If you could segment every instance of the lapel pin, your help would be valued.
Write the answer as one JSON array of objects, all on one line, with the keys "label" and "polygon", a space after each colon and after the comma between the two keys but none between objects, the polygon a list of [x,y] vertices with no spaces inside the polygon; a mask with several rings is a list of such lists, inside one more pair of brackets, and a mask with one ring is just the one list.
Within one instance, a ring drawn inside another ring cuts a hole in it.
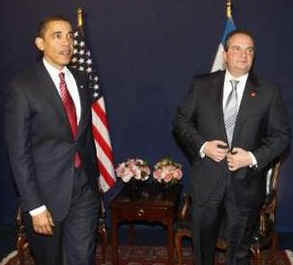
[{"label": "lapel pin", "polygon": [[256,95],[256,93],[253,89],[250,93],[251,98],[252,97],[255,97]]}]

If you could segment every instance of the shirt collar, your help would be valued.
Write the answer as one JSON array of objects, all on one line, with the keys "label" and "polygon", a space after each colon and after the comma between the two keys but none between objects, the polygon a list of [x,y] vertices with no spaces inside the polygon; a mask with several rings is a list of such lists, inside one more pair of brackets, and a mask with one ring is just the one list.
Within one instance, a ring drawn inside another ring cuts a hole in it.
[{"label": "shirt collar", "polygon": [[60,70],[56,68],[49,63],[48,62],[43,56],[43,63],[45,67],[48,71],[51,76],[55,76],[55,77],[59,75],[60,72],[63,72],[65,75],[66,76],[69,70],[68,69],[65,65],[62,70]]},{"label": "shirt collar", "polygon": [[247,80],[248,76],[248,73],[245,74],[241,76],[236,78],[232,76],[230,72],[227,70],[226,69],[225,79],[228,80],[237,80],[241,83],[244,83],[245,84]]}]

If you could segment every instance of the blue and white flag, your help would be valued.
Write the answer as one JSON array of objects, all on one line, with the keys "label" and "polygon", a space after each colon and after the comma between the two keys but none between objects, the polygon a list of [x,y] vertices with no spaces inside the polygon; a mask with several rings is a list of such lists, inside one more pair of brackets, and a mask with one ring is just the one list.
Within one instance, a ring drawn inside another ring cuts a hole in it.
[{"label": "blue and white flag", "polygon": [[214,72],[220,70],[225,70],[224,58],[223,57],[224,47],[224,43],[226,38],[228,34],[236,29],[235,25],[234,24],[232,16],[231,16],[227,19],[224,33],[222,39],[218,47],[217,53],[214,59],[213,66],[212,64],[211,72]]}]

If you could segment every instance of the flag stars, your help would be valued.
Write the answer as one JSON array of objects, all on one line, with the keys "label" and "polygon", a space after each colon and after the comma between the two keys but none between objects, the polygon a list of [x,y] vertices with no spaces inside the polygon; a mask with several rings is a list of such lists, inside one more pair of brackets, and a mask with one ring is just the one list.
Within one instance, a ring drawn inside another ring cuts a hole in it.
[{"label": "flag stars", "polygon": [[92,60],[91,59],[87,59],[87,61],[86,61],[88,65],[91,65],[92,64]]},{"label": "flag stars", "polygon": [[79,45],[81,46],[79,47],[84,47],[85,46],[85,42],[83,41],[81,41]]},{"label": "flag stars", "polygon": [[80,64],[83,64],[85,60],[82,58],[80,58],[79,61]]},{"label": "flag stars", "polygon": [[84,49],[81,49],[79,52],[80,55],[84,55],[85,53]]}]

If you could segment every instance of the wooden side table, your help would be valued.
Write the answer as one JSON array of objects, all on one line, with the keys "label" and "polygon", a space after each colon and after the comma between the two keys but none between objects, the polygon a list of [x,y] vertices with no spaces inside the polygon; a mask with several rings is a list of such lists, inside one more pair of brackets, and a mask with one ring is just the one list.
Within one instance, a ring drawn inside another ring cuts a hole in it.
[{"label": "wooden side table", "polygon": [[119,265],[118,242],[118,227],[120,222],[134,222],[136,221],[153,222],[159,223],[166,226],[168,231],[168,264],[174,264],[174,240],[173,225],[176,215],[177,202],[179,201],[180,193],[182,189],[182,186],[178,186],[178,188],[167,193],[158,193],[154,195],[151,190],[151,186],[146,186],[142,197],[136,200],[131,200],[129,192],[126,187],[122,191],[111,203],[112,215],[112,265]]}]

